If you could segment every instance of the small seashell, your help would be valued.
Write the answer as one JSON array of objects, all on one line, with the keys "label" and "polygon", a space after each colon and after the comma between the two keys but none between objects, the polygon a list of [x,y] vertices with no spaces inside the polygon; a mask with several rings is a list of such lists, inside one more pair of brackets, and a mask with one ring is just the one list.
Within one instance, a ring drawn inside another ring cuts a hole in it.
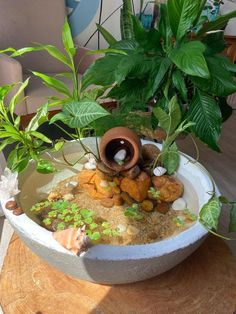
[{"label": "small seashell", "polygon": [[117,162],[124,161],[126,157],[126,150],[124,149],[119,150],[116,154],[115,153],[114,160]]},{"label": "small seashell", "polygon": [[74,200],[74,195],[70,193],[67,193],[69,194],[65,194],[63,197],[63,200],[67,201],[71,201]]},{"label": "small seashell", "polygon": [[100,186],[105,188],[109,186],[109,183],[105,180],[101,180],[100,185],[99,183]]},{"label": "small seashell", "polygon": [[127,231],[128,234],[131,235],[136,235],[140,232],[139,231],[136,227],[132,226],[128,226]]},{"label": "small seashell", "polygon": [[96,164],[88,162],[84,164],[84,168],[88,170],[95,170],[96,168]]},{"label": "small seashell", "polygon": [[119,224],[117,227],[118,231],[121,233],[125,232],[127,228],[126,227],[125,225]]},{"label": "small seashell", "polygon": [[158,177],[159,177],[165,174],[167,171],[165,168],[161,167],[156,167],[153,172],[154,175]]},{"label": "small seashell", "polygon": [[66,183],[66,187],[70,187],[73,188],[77,187],[78,183],[79,182],[73,181],[69,181],[71,182]]},{"label": "small seashell", "polygon": [[174,201],[172,205],[172,209],[177,211],[184,210],[187,206],[187,205],[186,201],[182,198],[178,198],[178,199]]}]

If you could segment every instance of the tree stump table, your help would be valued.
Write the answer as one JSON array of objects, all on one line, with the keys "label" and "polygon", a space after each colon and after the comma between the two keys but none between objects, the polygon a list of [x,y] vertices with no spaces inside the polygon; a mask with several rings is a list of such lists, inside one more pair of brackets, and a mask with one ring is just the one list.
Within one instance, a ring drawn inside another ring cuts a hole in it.
[{"label": "tree stump table", "polygon": [[210,236],[198,250],[178,266],[167,272],[155,278],[138,283],[114,286],[100,285],[78,280],[70,277],[49,266],[26,247],[17,236],[13,235],[9,247],[0,279],[0,302],[5,314],[85,314],[89,313],[100,314],[156,314],[182,314],[186,313],[199,314],[231,314],[236,313],[236,265],[235,260],[228,248],[222,240]]}]

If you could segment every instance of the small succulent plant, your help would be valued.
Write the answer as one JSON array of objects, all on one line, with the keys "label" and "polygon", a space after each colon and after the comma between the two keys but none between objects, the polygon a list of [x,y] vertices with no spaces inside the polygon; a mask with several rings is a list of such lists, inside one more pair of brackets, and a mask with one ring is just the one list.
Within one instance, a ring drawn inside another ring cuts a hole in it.
[{"label": "small succulent plant", "polygon": [[143,219],[143,215],[140,213],[139,209],[139,205],[135,203],[133,204],[131,204],[133,205],[129,207],[124,211],[124,215],[128,217],[133,218],[137,220],[141,220]]}]

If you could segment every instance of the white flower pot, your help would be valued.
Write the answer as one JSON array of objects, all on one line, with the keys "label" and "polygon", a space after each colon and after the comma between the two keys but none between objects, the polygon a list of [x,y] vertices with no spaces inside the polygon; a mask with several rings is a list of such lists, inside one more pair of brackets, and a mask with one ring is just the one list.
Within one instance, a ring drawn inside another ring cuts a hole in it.
[{"label": "white flower pot", "polygon": [[[30,249],[47,262],[61,271],[76,278],[104,284],[117,284],[134,282],[153,277],[166,271],[177,265],[197,249],[207,235],[207,231],[198,221],[187,230],[177,235],[156,243],[141,245],[118,246],[108,245],[96,245],[91,248],[80,256],[76,256],[59,245],[52,237],[52,233],[39,226],[24,214],[20,216],[15,216],[3,206],[5,214],[15,231]],[[184,184],[185,188],[184,197],[188,204],[188,208],[197,213],[202,206],[209,200],[210,196],[209,192],[213,189],[212,182],[203,167],[198,163],[192,163],[182,154],[178,175]],[[21,191],[18,200],[23,208],[28,208],[43,198],[43,193],[48,192],[50,188],[63,178],[76,174],[77,170],[73,168],[62,166],[58,167],[63,171],[50,175],[43,175],[35,172],[33,162],[24,173],[19,175],[19,187]],[[64,150],[67,154],[68,158],[75,160],[81,150],[79,144],[69,142]],[[85,144],[95,149],[95,140],[87,137],[84,141]],[[147,141],[142,141],[145,143],[152,143]],[[56,157],[61,156],[58,152]]]}]

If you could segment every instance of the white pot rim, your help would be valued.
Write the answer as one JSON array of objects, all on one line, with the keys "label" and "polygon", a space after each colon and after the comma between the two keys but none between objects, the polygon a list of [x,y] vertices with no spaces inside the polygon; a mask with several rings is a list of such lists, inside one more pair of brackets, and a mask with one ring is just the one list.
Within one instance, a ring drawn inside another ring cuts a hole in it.
[{"label": "white pot rim", "polygon": [[[112,260],[110,261],[125,260],[150,259],[165,255],[176,250],[180,250],[194,243],[207,235],[208,231],[203,227],[201,223],[198,221],[186,230],[174,236],[157,242],[147,244],[135,245],[116,245],[98,244],[90,247],[88,251],[81,254],[78,258],[81,258],[97,260]],[[17,233],[21,234],[22,233],[33,241],[54,251],[66,254],[75,255],[62,247],[53,237],[51,232],[38,225],[25,214],[18,216],[13,215],[13,213],[5,208],[6,202],[1,202],[3,210],[6,217]],[[181,155],[180,167],[188,167],[188,171],[195,173],[196,172],[205,190],[201,207],[209,200],[211,196],[209,192],[213,190],[213,183],[211,178],[206,169],[199,162],[188,162],[192,158],[182,153]],[[151,143],[160,147],[160,145],[149,141],[143,141],[143,143]],[[219,195],[219,192],[216,186],[216,194]]]}]

